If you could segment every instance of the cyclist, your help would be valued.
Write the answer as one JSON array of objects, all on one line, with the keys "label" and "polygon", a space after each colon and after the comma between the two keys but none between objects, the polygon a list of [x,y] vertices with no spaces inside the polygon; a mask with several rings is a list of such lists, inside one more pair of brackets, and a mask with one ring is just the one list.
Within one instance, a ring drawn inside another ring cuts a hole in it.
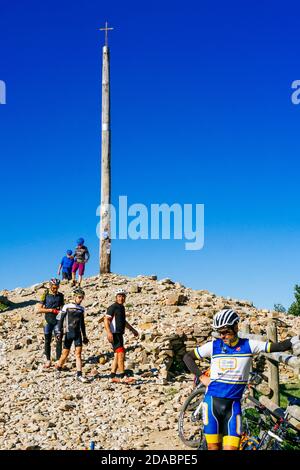
[{"label": "cyclist", "polygon": [[[287,351],[299,342],[299,335],[278,343],[266,342],[242,338],[238,338],[238,330],[239,316],[233,309],[223,309],[216,314],[213,319],[213,328],[219,334],[220,338],[207,343],[185,354],[184,361],[189,370],[206,385],[208,385],[203,404],[203,414],[204,432],[209,450],[220,450],[223,444],[223,450],[238,450],[241,436],[241,406],[240,401],[249,377],[251,364],[253,355],[263,352],[269,353]],[[194,362],[203,358],[211,358],[211,369],[210,378],[201,379],[202,373]]]},{"label": "cyclist", "polygon": [[[126,320],[126,316],[124,304],[126,299],[127,292],[123,289],[119,289],[115,292],[116,300],[108,309],[104,321],[104,325],[107,335],[108,340],[112,345],[114,353],[114,358],[111,370],[111,382],[131,382],[130,378],[125,376],[125,352],[123,335],[127,327],[137,338],[139,334]],[[116,375],[117,371],[119,372],[118,376]]]},{"label": "cyclist", "polygon": [[66,255],[62,259],[58,269],[58,275],[59,277],[62,270],[62,279],[65,280],[70,281],[72,278],[72,269],[74,262],[74,258],[72,255],[72,250],[67,250]]},{"label": "cyclist", "polygon": [[86,333],[84,318],[84,308],[81,304],[85,296],[84,292],[80,287],[73,290],[74,302],[63,306],[58,327],[59,331],[58,335],[60,339],[63,335],[63,331],[65,331],[63,350],[61,357],[55,366],[58,371],[60,372],[68,357],[70,352],[71,346],[74,340],[75,347],[76,365],[77,372],[76,379],[82,382],[89,382],[86,378],[82,376],[82,360],[81,356],[82,350],[82,344],[88,344],[88,339]]},{"label": "cyclist", "polygon": [[72,285],[75,286],[76,282],[76,275],[77,269],[79,274],[78,281],[78,285],[81,286],[82,278],[85,271],[85,264],[89,261],[90,257],[90,255],[88,249],[84,244],[84,239],[80,237],[77,241],[77,246],[75,250],[74,257],[74,263],[72,269]]},{"label": "cyclist", "polygon": [[49,289],[46,289],[42,296],[40,300],[40,305],[37,310],[37,313],[44,313],[46,322],[44,327],[45,347],[46,363],[44,364],[44,368],[48,369],[51,365],[51,345],[52,333],[54,332],[56,339],[56,357],[57,361],[60,358],[62,349],[62,344],[61,340],[57,339],[58,327],[57,315],[64,304],[64,297],[62,293],[58,292],[60,284],[60,279],[52,278],[49,282]]}]

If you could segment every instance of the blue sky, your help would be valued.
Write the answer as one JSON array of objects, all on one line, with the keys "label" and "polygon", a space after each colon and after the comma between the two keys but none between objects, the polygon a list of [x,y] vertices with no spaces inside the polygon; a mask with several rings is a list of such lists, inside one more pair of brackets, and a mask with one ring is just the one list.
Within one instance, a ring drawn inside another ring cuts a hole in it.
[{"label": "blue sky", "polygon": [[190,287],[210,290],[220,295],[251,299],[257,306],[269,308],[278,302],[288,307],[293,299],[293,287],[299,280],[300,253],[299,248],[300,223],[298,194],[300,106],[291,103],[291,83],[300,78],[298,55],[300,8],[296,1],[282,2],[267,0],[255,3],[248,1],[150,1],[70,1],[2,0],[0,20],[0,78],[7,84],[7,105],[0,105],[1,205],[1,242],[0,289],[32,284],[54,275],[61,257],[66,249],[73,248],[78,237],[84,237],[92,255],[86,275],[98,273],[98,249],[96,209],[99,203],[100,181],[101,56],[104,35],[97,30],[107,20],[116,29],[110,34],[111,62],[111,83],[113,202],[117,202],[119,195],[128,195],[128,203],[205,203],[205,245],[201,251],[185,251],[183,241],[142,241],[118,240],[113,243],[112,271],[129,275],[152,274],[177,280]]}]

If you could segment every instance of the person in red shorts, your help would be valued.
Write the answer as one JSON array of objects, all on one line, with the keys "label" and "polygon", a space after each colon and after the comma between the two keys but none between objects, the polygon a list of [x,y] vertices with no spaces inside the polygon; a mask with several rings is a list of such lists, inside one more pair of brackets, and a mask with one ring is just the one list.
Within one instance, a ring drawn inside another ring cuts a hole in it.
[{"label": "person in red shorts", "polygon": [[72,269],[72,286],[76,286],[76,275],[77,269],[79,274],[78,279],[78,285],[81,286],[82,279],[85,271],[85,266],[88,261],[89,261],[90,255],[88,249],[84,244],[84,239],[80,237],[77,241],[77,246],[74,253],[74,263]]},{"label": "person in red shorts", "polygon": [[[126,328],[128,328],[137,338],[139,334],[126,320],[125,308],[124,305],[126,297],[126,292],[122,289],[116,290],[116,302],[111,305],[108,309],[104,321],[104,325],[107,335],[108,340],[112,345],[114,353],[114,358],[111,370],[111,381],[121,383],[130,383],[133,379],[125,376],[125,352],[123,336]],[[118,377],[116,374],[118,370]]]}]

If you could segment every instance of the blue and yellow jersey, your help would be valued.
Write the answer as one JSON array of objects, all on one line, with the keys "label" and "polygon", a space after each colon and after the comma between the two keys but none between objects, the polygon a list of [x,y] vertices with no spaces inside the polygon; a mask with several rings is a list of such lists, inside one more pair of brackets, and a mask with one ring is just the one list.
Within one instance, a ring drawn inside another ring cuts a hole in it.
[{"label": "blue and yellow jersey", "polygon": [[199,359],[204,358],[211,358],[211,382],[208,387],[207,394],[215,397],[237,399],[241,398],[249,377],[251,364],[253,355],[263,352],[269,352],[271,343],[269,341],[265,342],[241,338],[237,338],[236,343],[230,346],[226,344],[220,339],[209,342],[195,349],[194,352]]}]

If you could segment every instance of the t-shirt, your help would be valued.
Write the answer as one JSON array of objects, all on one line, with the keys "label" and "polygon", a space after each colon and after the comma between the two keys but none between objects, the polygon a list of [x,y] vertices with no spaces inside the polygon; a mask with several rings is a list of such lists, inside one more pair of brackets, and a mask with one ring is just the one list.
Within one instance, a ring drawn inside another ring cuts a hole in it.
[{"label": "t-shirt", "polygon": [[110,328],[112,333],[124,334],[125,330],[126,318],[125,309],[124,305],[123,305],[116,302],[110,306],[107,310],[106,316],[112,319],[110,324]]},{"label": "t-shirt", "polygon": [[75,250],[74,257],[75,258],[77,263],[84,263],[84,262],[89,260],[90,255],[88,250],[86,246],[77,246]]},{"label": "t-shirt", "polygon": [[245,339],[247,338],[238,338],[236,344],[231,346],[227,345],[220,339],[209,342],[195,349],[194,352],[199,359],[204,358],[211,358],[211,370],[210,377],[211,381],[207,390],[207,394],[215,397],[237,399],[241,398],[249,377],[252,360],[253,355],[263,352],[269,352],[271,343],[268,340],[267,342]]},{"label": "t-shirt", "polygon": [[[63,307],[64,303],[64,298],[63,294],[59,292],[55,295],[51,293],[51,291],[46,290],[41,297],[40,302],[45,308],[50,309],[55,309],[59,310]],[[45,319],[47,323],[52,324],[56,324],[57,320],[56,315],[53,313],[49,313],[49,312],[45,314]]]},{"label": "t-shirt", "polygon": [[73,265],[74,263],[74,258],[71,258],[67,256],[64,256],[62,259],[61,263],[62,267],[62,272],[65,272],[70,273]]},{"label": "t-shirt", "polygon": [[83,336],[87,335],[86,334],[84,318],[84,314],[85,308],[75,303],[70,303],[63,306],[59,319],[59,328],[62,332],[63,326],[66,333],[69,338],[75,338],[79,336],[82,331]]}]

